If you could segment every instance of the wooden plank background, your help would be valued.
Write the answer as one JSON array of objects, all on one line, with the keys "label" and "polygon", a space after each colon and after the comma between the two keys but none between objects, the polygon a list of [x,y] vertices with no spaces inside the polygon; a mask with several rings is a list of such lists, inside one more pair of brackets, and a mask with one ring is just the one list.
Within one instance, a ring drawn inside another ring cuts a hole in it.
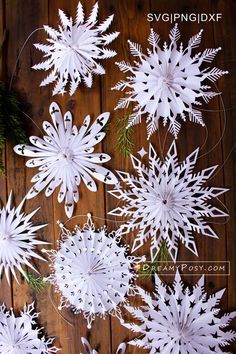
[{"label": "wooden plank background", "polygon": [[[100,11],[99,16],[101,21],[112,13],[116,14],[111,29],[121,31],[119,38],[111,45],[119,54],[114,58],[107,60],[104,64],[107,74],[102,77],[96,77],[92,89],[88,89],[81,85],[75,94],[71,98],[68,94],[54,97],[64,111],[71,109],[76,124],[80,125],[88,112],[94,119],[102,112],[111,111],[111,125],[106,138],[99,147],[111,155],[112,159],[108,165],[114,170],[133,171],[129,159],[123,158],[115,148],[115,121],[125,112],[113,110],[121,93],[109,90],[123,75],[114,64],[115,61],[131,59],[128,51],[127,38],[140,43],[145,50],[150,29],[150,24],[146,19],[147,13],[151,12],[166,13],[203,13],[222,13],[223,18],[219,23],[207,22],[202,25],[195,23],[181,23],[180,27],[184,43],[203,26],[203,38],[200,49],[222,46],[222,51],[216,56],[215,65],[224,70],[228,70],[230,74],[219,80],[216,85],[222,93],[222,98],[226,111],[226,122],[224,117],[223,106],[220,98],[215,98],[206,106],[202,107],[208,133],[206,144],[202,147],[197,166],[198,170],[216,164],[222,166],[208,185],[231,188],[222,199],[229,211],[230,217],[228,221],[214,224],[214,229],[220,237],[217,241],[200,235],[196,236],[199,253],[199,259],[188,252],[182,246],[179,255],[179,260],[196,260],[222,261],[227,260],[231,262],[231,275],[227,277],[206,276],[206,288],[210,294],[226,286],[222,304],[223,311],[236,310],[235,284],[236,270],[236,224],[235,220],[236,200],[236,189],[234,181],[236,173],[235,137],[236,131],[236,20],[234,15],[236,11],[236,2],[232,0],[170,0],[99,0]],[[79,354],[82,350],[80,337],[85,336],[90,339],[92,346],[99,349],[101,353],[114,353],[119,343],[130,339],[134,336],[122,327],[117,319],[107,317],[106,320],[96,319],[89,333],[82,315],[74,316],[70,310],[64,310],[59,314],[56,310],[59,299],[50,287],[39,293],[34,292],[21,277],[19,286],[13,279],[9,288],[4,276],[0,286],[0,301],[18,310],[27,302],[35,301],[37,310],[41,312],[40,321],[49,336],[56,337],[55,344],[62,348],[62,354]],[[18,55],[25,40],[31,32],[45,24],[58,27],[58,7],[74,17],[78,0],[0,0],[0,37],[3,37],[4,29],[8,30],[8,38],[1,61],[1,77],[9,84]],[[28,41],[17,64],[12,87],[22,96],[25,103],[24,110],[34,121],[22,116],[29,135],[41,135],[40,129],[43,121],[49,119],[48,107],[52,99],[51,95],[52,87],[38,88],[45,73],[33,71],[30,66],[39,62],[42,56],[33,46],[33,43],[45,41],[45,34],[40,29]],[[13,153],[11,144],[7,143],[5,151],[6,176],[0,178],[0,196],[4,204],[7,196],[13,189],[15,203],[19,203],[30,187],[30,179],[36,172],[25,167],[26,160]],[[40,206],[42,207],[35,217],[35,223],[48,223],[48,226],[39,232],[39,238],[50,241],[55,248],[59,233],[56,220],[66,221],[63,205],[58,205],[55,192],[53,197],[46,198],[43,192],[34,199],[26,202],[26,212]],[[108,211],[117,205],[117,200],[107,193],[107,187],[98,182],[99,188],[97,193],[88,192],[84,186],[80,186],[81,199],[73,215],[91,213],[96,216],[106,217]],[[177,142],[179,154],[183,158],[198,146],[203,146],[207,132],[204,128],[187,122],[183,126]],[[134,128],[135,152],[144,147],[147,151],[146,130],[144,122]],[[168,34],[172,25],[167,22],[153,23],[152,27],[160,34],[163,41],[168,39]],[[47,262],[34,262],[42,274],[48,274]],[[148,291],[154,287],[149,279],[138,280]],[[83,2],[88,16],[94,1],[87,0]],[[161,152],[156,132],[151,139],[157,151]],[[128,353],[144,353],[142,350],[129,346]],[[194,284],[198,277],[184,277],[189,284]],[[164,142],[166,130],[160,129],[160,141]],[[107,224],[110,229],[118,225],[115,220]],[[165,152],[172,140],[169,134],[165,146]],[[133,234],[126,237],[128,243],[132,242]],[[78,218],[76,222],[81,223],[86,221]],[[231,349],[236,353],[236,343]],[[102,225],[102,221],[97,221],[98,226]],[[235,320],[231,327],[236,328]],[[147,251],[147,247],[141,251]]]}]

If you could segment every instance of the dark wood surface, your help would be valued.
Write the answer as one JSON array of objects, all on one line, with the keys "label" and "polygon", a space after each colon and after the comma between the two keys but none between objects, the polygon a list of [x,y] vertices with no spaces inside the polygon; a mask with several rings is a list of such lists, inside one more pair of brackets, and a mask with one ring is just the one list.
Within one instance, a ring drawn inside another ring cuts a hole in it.
[{"label": "dark wood surface", "polygon": [[[92,88],[88,89],[81,85],[72,98],[68,95],[51,97],[52,87],[38,88],[45,73],[32,70],[31,66],[41,60],[41,53],[34,49],[33,43],[45,41],[45,33],[40,29],[30,38],[22,52],[14,74],[13,87],[22,97],[25,103],[24,112],[33,118],[33,122],[24,116],[23,120],[29,135],[41,135],[40,129],[43,121],[50,119],[48,111],[49,104],[53,99],[60,104],[63,111],[71,110],[76,124],[80,125],[88,112],[94,120],[101,112],[111,111],[111,124],[108,135],[99,148],[112,155],[112,160],[107,164],[114,170],[133,171],[129,159],[123,158],[115,148],[115,121],[125,112],[113,110],[122,93],[109,90],[123,75],[115,65],[115,61],[131,59],[128,48],[127,38],[139,43],[146,49],[150,25],[146,18],[148,12],[169,12],[222,13],[223,18],[220,22],[192,23],[180,23],[182,38],[185,44],[189,38],[203,27],[204,31],[200,50],[210,47],[222,47],[222,51],[217,55],[214,64],[224,70],[228,70],[230,74],[217,81],[216,86],[222,93],[222,102],[220,97],[213,98],[209,104],[202,107],[207,130],[192,123],[184,123],[177,142],[179,155],[183,158],[198,146],[202,146],[208,133],[207,142],[201,150],[196,169],[200,169],[217,164],[221,167],[209,182],[209,186],[226,187],[230,189],[221,200],[228,208],[230,217],[226,222],[217,220],[213,227],[219,236],[218,240],[196,235],[199,258],[189,253],[181,246],[178,260],[188,260],[231,261],[231,275],[223,277],[206,276],[206,289],[211,294],[222,288],[227,287],[221,304],[224,311],[236,310],[235,284],[236,272],[236,221],[236,189],[235,185],[236,165],[235,143],[236,127],[236,18],[236,2],[232,0],[170,0],[99,0],[100,11],[99,16],[101,21],[113,12],[115,16],[111,29],[121,31],[119,38],[110,46],[118,52],[117,57],[107,60],[104,64],[107,74],[102,77],[96,77]],[[41,312],[40,321],[48,335],[56,338],[55,343],[62,348],[61,354],[79,354],[82,350],[80,337],[85,336],[90,339],[92,346],[99,349],[101,354],[114,353],[119,343],[130,339],[134,336],[121,326],[116,318],[96,319],[90,333],[86,327],[86,322],[82,315],[74,316],[69,309],[60,313],[56,310],[59,302],[58,296],[54,294],[53,288],[48,288],[39,293],[34,292],[20,275],[20,286],[13,279],[9,288],[4,276],[0,286],[0,302],[5,302],[8,307],[13,306],[17,312],[26,302],[35,301],[37,310]],[[25,40],[31,32],[45,24],[58,27],[58,8],[75,17],[77,0],[0,0],[0,37],[3,37],[4,29],[8,30],[8,38],[1,61],[2,79],[9,84],[19,52]],[[25,165],[26,160],[13,153],[11,144],[7,143],[5,151],[6,176],[0,178],[1,201],[5,203],[8,193],[13,190],[15,204],[19,203],[29,189],[31,177],[35,174],[35,170],[27,169]],[[49,241],[52,247],[56,247],[59,231],[56,220],[66,221],[63,204],[58,206],[56,192],[53,197],[46,198],[43,191],[35,198],[26,202],[26,211],[41,207],[34,219],[36,223],[48,223],[48,226],[39,232],[39,238]],[[90,212],[97,217],[106,218],[107,212],[117,205],[117,200],[107,193],[107,187],[98,182],[99,188],[97,193],[88,192],[81,183],[80,190],[81,198],[73,215]],[[144,122],[134,128],[135,152],[143,147],[147,150],[146,130]],[[162,41],[167,40],[169,31],[173,25],[167,22],[152,22],[152,26],[161,36]],[[46,262],[35,262],[42,275],[47,275],[49,270]],[[153,285],[148,278],[138,280],[147,290],[151,290]],[[159,153],[160,147],[157,132],[150,139]],[[87,0],[82,2],[88,15],[94,1]],[[128,346],[128,354],[143,353],[140,349]],[[160,129],[160,139],[163,144],[166,134],[166,129]],[[184,277],[189,284],[194,284],[198,277]],[[107,222],[110,230],[118,225],[114,217],[114,222]],[[165,146],[166,151],[172,139],[168,134]],[[126,237],[128,243],[132,242],[133,234]],[[83,223],[86,219],[78,218],[76,223]],[[236,343],[230,350],[236,354]],[[148,251],[146,246],[139,253]],[[102,221],[96,221],[98,226],[102,225]],[[235,320],[231,327],[236,328]],[[224,114],[223,103],[226,109]]]}]

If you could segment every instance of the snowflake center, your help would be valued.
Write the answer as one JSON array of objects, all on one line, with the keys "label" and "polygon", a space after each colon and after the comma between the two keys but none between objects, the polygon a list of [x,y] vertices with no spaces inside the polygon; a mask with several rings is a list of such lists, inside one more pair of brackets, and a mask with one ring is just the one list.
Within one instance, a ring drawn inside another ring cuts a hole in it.
[{"label": "snowflake center", "polygon": [[72,162],[74,158],[74,154],[72,150],[70,148],[66,147],[66,148],[61,149],[58,154],[58,159],[67,163],[71,163]]},{"label": "snowflake center", "polygon": [[10,234],[6,233],[2,233],[4,234],[0,234],[0,241],[3,241],[1,242],[6,241],[10,239]]},{"label": "snowflake center", "polygon": [[165,84],[167,86],[171,86],[173,82],[173,75],[169,72],[167,71],[164,75],[163,80],[163,84]]},{"label": "snowflake center", "polygon": [[159,197],[158,200],[158,204],[162,206],[163,211],[168,211],[174,207],[174,196],[171,194],[165,193],[165,194]]}]

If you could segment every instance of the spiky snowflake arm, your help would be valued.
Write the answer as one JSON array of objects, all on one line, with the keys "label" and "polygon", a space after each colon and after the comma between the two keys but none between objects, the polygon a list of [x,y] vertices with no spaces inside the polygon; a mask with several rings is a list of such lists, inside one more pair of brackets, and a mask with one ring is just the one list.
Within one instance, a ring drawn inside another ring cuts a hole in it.
[{"label": "spiky snowflake arm", "polygon": [[102,130],[109,118],[110,113],[106,112],[98,116],[94,123],[90,125],[90,116],[86,117],[83,124],[79,130],[76,126],[72,124],[72,116],[70,112],[66,112],[63,119],[61,111],[57,104],[53,102],[49,109],[53,124],[46,121],[43,124],[43,128],[47,135],[41,138],[32,135],[29,139],[32,145],[21,144],[14,147],[14,151],[20,155],[31,157],[26,163],[26,167],[37,167],[39,171],[31,180],[34,184],[27,194],[28,199],[33,198],[44,189],[46,189],[45,194],[47,197],[51,195],[57,187],[60,187],[58,195],[58,202],[60,203],[65,199],[65,211],[67,216],[71,217],[73,213],[74,205],[79,199],[78,187],[82,180],[90,191],[97,192],[97,187],[94,178],[106,184],[117,184],[117,179],[111,171],[100,165],[110,160],[110,155],[103,153],[95,153],[94,150],[96,145],[106,136]]},{"label": "spiky snowflake arm", "polygon": [[[90,344],[86,338],[82,337],[81,336],[81,341],[84,347],[85,351],[86,354],[98,354],[98,350],[97,352],[94,348],[93,350]],[[121,343],[118,347],[116,353],[117,354],[124,354],[126,350],[126,345],[125,343]]]},{"label": "spiky snowflake arm", "polygon": [[0,351],[2,354],[6,353],[13,354],[22,354],[31,353],[29,354],[55,353],[59,351],[59,349],[51,345],[55,339],[51,338],[46,339],[41,333],[43,329],[38,327],[37,326],[36,320],[40,314],[35,312],[34,303],[29,305],[25,305],[23,309],[20,314],[20,316],[16,317],[12,309],[8,311],[3,303],[0,307]]},{"label": "spiky snowflake arm", "polygon": [[39,208],[33,211],[29,214],[24,213],[22,210],[24,205],[25,199],[16,207],[12,207],[12,192],[11,192],[8,199],[7,204],[0,209],[0,279],[4,271],[8,282],[10,285],[10,272],[14,277],[17,282],[18,282],[15,270],[17,270],[24,275],[24,266],[27,266],[37,272],[33,265],[30,263],[30,259],[34,258],[46,261],[45,259],[35,252],[38,245],[45,245],[47,242],[36,239],[37,231],[46,226],[47,225],[34,225],[31,219],[37,212]]},{"label": "spiky snowflake arm", "polygon": [[168,125],[170,132],[177,138],[181,125],[181,121],[185,121],[187,115],[190,121],[197,123],[204,126],[201,111],[195,107],[202,104],[201,98],[207,103],[211,98],[217,95],[217,93],[209,91],[209,86],[204,85],[205,80],[215,81],[228,72],[216,68],[212,68],[203,69],[201,66],[203,62],[211,63],[221,48],[213,49],[208,49],[193,56],[192,50],[200,45],[202,30],[196,35],[189,40],[188,45],[184,50],[182,42],[178,49],[177,42],[180,37],[180,33],[177,24],[170,32],[170,45],[165,42],[162,50],[159,45],[159,35],[155,33],[152,28],[148,41],[152,48],[147,50],[147,54],[143,53],[140,45],[129,41],[130,50],[135,59],[133,64],[127,63],[123,61],[116,63],[123,73],[129,73],[125,80],[120,81],[112,88],[116,90],[126,90],[126,97],[119,100],[116,109],[121,108],[127,108],[130,103],[135,103],[133,112],[130,116],[128,127],[132,125],[140,123],[141,117],[146,116],[147,125],[148,139],[159,126],[162,119],[164,126]]},{"label": "spiky snowflake arm", "polygon": [[217,197],[228,190],[224,188],[206,187],[205,185],[216,169],[217,166],[207,168],[197,173],[193,173],[197,160],[199,149],[194,150],[182,163],[179,162],[176,147],[175,140],[169,150],[164,161],[161,161],[151,144],[149,146],[149,167],[145,166],[139,159],[131,155],[131,160],[137,176],[124,172],[118,171],[118,175],[124,183],[124,188],[119,185],[109,193],[118,199],[124,201],[124,205],[120,206],[109,212],[112,215],[129,217],[129,220],[120,228],[121,234],[125,234],[138,230],[133,246],[132,251],[136,250],[144,244],[148,238],[151,238],[151,258],[155,259],[160,247],[162,240],[166,241],[172,259],[176,261],[177,257],[179,240],[194,254],[198,255],[193,233],[194,232],[207,236],[218,238],[218,237],[211,227],[206,223],[205,218],[216,217],[224,217],[228,214],[211,204],[212,199]]},{"label": "spiky snowflake arm", "polygon": [[103,318],[108,314],[116,316],[121,319],[121,314],[120,305],[126,302],[126,295],[134,295],[135,289],[133,282],[135,275],[130,266],[137,262],[137,258],[128,256],[128,247],[119,244],[119,234],[114,232],[108,235],[105,226],[97,231],[89,213],[87,222],[83,228],[76,227],[75,232],[72,234],[61,225],[62,229],[62,239],[59,243],[59,250],[45,251],[49,257],[51,264],[51,273],[47,280],[54,285],[56,289],[61,295],[61,303],[59,308],[70,307],[76,313],[82,312],[87,322],[88,329],[91,325],[96,316]]},{"label": "spiky snowflake arm", "polygon": [[169,287],[163,284],[157,274],[155,277],[155,292],[152,296],[144,292],[142,288],[137,289],[145,304],[140,309],[125,305],[126,310],[130,313],[135,320],[135,323],[121,323],[127,328],[134,332],[139,333],[138,337],[128,343],[147,350],[152,354],[158,353],[165,354],[173,353],[178,354],[204,354],[223,353],[222,348],[228,345],[236,339],[236,332],[224,330],[235,316],[236,318],[236,312],[219,317],[219,303],[225,290],[220,291],[208,298],[204,290],[204,275],[199,281],[193,289],[185,288],[177,271],[173,285]]},{"label": "spiky snowflake arm", "polygon": [[113,15],[109,16],[103,23],[97,26],[98,8],[98,3],[95,4],[88,19],[85,22],[84,15],[83,5],[79,2],[77,8],[76,20],[73,23],[72,17],[68,18],[62,10],[59,10],[60,24],[58,30],[54,29],[49,26],[44,26],[45,31],[48,36],[47,40],[49,44],[35,44],[36,48],[44,53],[44,61],[32,67],[36,70],[41,70],[50,71],[47,77],[41,82],[40,86],[45,86],[50,84],[56,82],[53,92],[53,95],[60,93],[64,95],[67,84],[70,86],[69,93],[72,96],[83,80],[87,87],[91,87],[93,80],[93,74],[97,74],[101,75],[105,74],[105,69],[97,62],[104,59],[114,57],[116,52],[106,47],[118,37],[119,32],[105,33],[109,27],[113,19]]}]

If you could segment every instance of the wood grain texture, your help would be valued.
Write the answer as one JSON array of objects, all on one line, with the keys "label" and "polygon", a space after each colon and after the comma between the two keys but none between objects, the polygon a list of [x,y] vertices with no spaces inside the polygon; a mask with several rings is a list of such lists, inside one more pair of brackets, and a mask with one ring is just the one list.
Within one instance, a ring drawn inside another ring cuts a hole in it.
[{"label": "wood grain texture", "polygon": [[[106,76],[95,77],[93,87],[89,90],[82,84],[72,97],[67,94],[51,98],[52,86],[39,89],[39,84],[45,75],[44,72],[33,71],[30,67],[41,60],[41,54],[33,47],[33,43],[46,41],[44,31],[39,30],[30,37],[24,48],[14,71],[17,57],[26,39],[32,31],[46,24],[54,27],[58,27],[58,7],[74,17],[78,0],[0,0],[0,42],[6,28],[8,32],[8,38],[1,60],[1,78],[9,84],[13,74],[13,87],[21,96],[24,103],[24,112],[22,116],[28,135],[41,135],[42,121],[50,119],[48,108],[54,98],[64,113],[68,110],[72,112],[75,125],[80,126],[87,113],[91,115],[92,121],[102,112],[111,111],[111,123],[106,138],[98,148],[111,155],[112,159],[107,165],[113,170],[132,171],[131,162],[116,150],[116,120],[129,111],[113,110],[122,93],[110,90],[124,76],[115,64],[118,60],[131,60],[127,40],[130,39],[141,44],[144,50],[148,45],[147,39],[151,26],[160,34],[162,43],[168,39],[169,31],[173,25],[167,22],[148,22],[146,17],[149,12],[165,13],[191,13],[223,13],[223,18],[220,22],[190,23],[180,23],[181,39],[185,45],[189,38],[203,27],[204,31],[200,50],[210,47],[222,47],[213,65],[225,70],[229,70],[230,74],[218,80],[216,89],[222,92],[221,96],[213,98],[209,104],[202,106],[206,129],[188,122],[184,123],[178,138],[177,145],[179,154],[182,159],[200,145],[201,149],[196,171],[216,164],[220,166],[214,177],[209,182],[209,186],[227,187],[231,190],[220,200],[228,207],[230,217],[227,222],[218,223],[217,218],[213,228],[219,236],[218,240],[196,235],[199,258],[189,253],[180,245],[179,261],[223,261],[227,260],[231,262],[231,273],[229,277],[206,276],[206,288],[210,294],[227,287],[221,304],[224,311],[236,310],[235,284],[236,276],[236,189],[235,185],[236,163],[235,143],[236,125],[236,22],[235,18],[236,4],[234,0],[183,0],[179,1],[153,0],[99,0],[99,21],[104,20],[109,14],[116,14],[110,31],[120,31],[120,37],[110,46],[118,52],[117,56],[104,62]],[[135,336],[121,326],[117,319],[108,317],[104,320],[96,319],[90,332],[82,315],[75,315],[69,310],[58,311],[59,297],[51,286],[36,294],[19,275],[20,285],[13,281],[9,287],[4,276],[0,285],[0,302],[4,302],[18,311],[25,303],[35,301],[37,309],[41,314],[40,321],[49,336],[54,336],[56,345],[62,348],[61,354],[78,354],[83,350],[80,339],[82,335],[88,338],[93,347],[99,349],[101,354],[114,354],[120,342],[129,340]],[[30,188],[30,181],[36,170],[25,168],[25,159],[13,153],[12,146],[8,141],[5,151],[6,176],[0,178],[0,192],[1,200],[4,204],[11,189],[14,193],[14,202],[18,204]],[[55,247],[60,234],[56,220],[67,221],[64,211],[64,205],[57,204],[57,193],[47,199],[42,191],[35,199],[26,202],[25,207],[26,211],[41,207],[34,219],[35,223],[48,223],[39,233],[39,238],[49,241],[48,248]],[[98,193],[89,192],[82,183],[80,187],[80,200],[73,215],[85,215],[90,211],[94,216],[115,220],[106,222],[109,231],[119,226],[119,219],[107,217],[107,212],[117,206],[117,200],[106,192],[111,188],[98,182]],[[166,128],[161,127],[160,132],[153,135],[151,141],[159,153],[166,152],[172,140],[171,134],[166,134]],[[135,144],[134,153],[142,148],[148,149],[145,121],[134,127],[133,139]],[[148,291],[153,291],[153,282],[143,277],[137,281]],[[34,262],[39,271],[45,276],[49,273],[47,262]],[[82,224],[87,218],[78,216],[67,224],[72,228],[77,223]],[[87,0],[83,2],[87,16],[96,1]],[[128,354],[146,353],[145,351],[129,346]],[[194,284],[198,277],[190,276],[183,278],[189,285]],[[131,245],[134,238],[134,233],[125,237],[125,241]],[[136,254],[148,253],[148,244]],[[94,219],[98,227],[103,225],[102,219]],[[139,300],[131,299],[132,304],[140,304]],[[165,276],[164,281],[170,282],[171,278]],[[236,343],[232,347],[232,352],[236,352]],[[236,330],[236,320],[231,326]],[[33,119],[27,118],[24,113]]]}]

